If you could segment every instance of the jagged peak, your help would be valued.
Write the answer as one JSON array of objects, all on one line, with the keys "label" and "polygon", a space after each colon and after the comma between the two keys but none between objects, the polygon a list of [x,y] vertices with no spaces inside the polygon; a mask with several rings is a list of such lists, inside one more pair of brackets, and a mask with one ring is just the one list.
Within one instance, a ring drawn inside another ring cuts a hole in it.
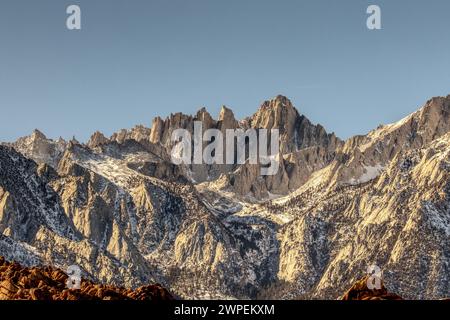
[{"label": "jagged peak", "polygon": [[162,120],[161,116],[157,116],[153,118],[152,122],[153,124],[157,122],[163,122],[163,118]]},{"label": "jagged peak", "polygon": [[229,108],[224,105],[221,108],[218,119],[219,121],[223,121],[227,119],[231,119],[235,120],[234,112]]},{"label": "jagged peak", "polygon": [[212,118],[211,114],[207,111],[206,107],[202,107],[197,111],[196,116],[197,119],[206,120],[204,119],[212,120]]},{"label": "jagged peak", "polygon": [[77,145],[81,145],[79,141],[77,140],[75,136],[73,136],[71,140],[69,142],[69,147],[71,147]]},{"label": "jagged peak", "polygon": [[[450,119],[450,95],[446,97],[434,97],[428,100],[421,108],[414,112],[409,114],[397,122],[385,125],[380,125],[375,129],[370,131],[367,135],[367,137],[373,139],[383,137],[394,132],[402,129],[403,128],[407,128],[407,130],[411,130],[412,123],[415,123],[421,126],[421,130],[428,128],[428,129],[433,128],[439,123],[448,122]],[[445,121],[438,121],[443,120]]]},{"label": "jagged peak", "polygon": [[197,114],[208,113],[207,108],[206,110],[206,106],[205,108],[204,106],[200,108],[197,112]]},{"label": "jagged peak", "polygon": [[426,106],[427,105],[435,103],[441,103],[445,101],[450,101],[450,95],[446,95],[448,96],[437,96],[433,97],[426,102]]},{"label": "jagged peak", "polygon": [[31,138],[35,140],[39,140],[37,139],[43,140],[47,140],[47,138],[45,134],[43,133],[38,129],[34,129],[31,135]]},{"label": "jagged peak", "polygon": [[289,121],[295,121],[300,115],[296,108],[295,108],[290,100],[286,97],[282,95],[277,95],[277,96],[269,100],[264,101],[261,105],[257,112],[253,114],[252,119],[252,123],[259,123],[262,118],[276,118],[280,120],[285,119]]},{"label": "jagged peak", "polygon": [[277,95],[277,96],[269,100],[264,101],[261,106],[261,109],[276,108],[283,107],[287,108],[291,108],[295,109],[291,101],[285,96],[281,95]]},{"label": "jagged peak", "polygon": [[219,117],[219,121],[221,116],[221,115],[229,113],[227,114],[231,114],[230,113],[234,115],[233,110],[224,105],[223,104],[220,110]]},{"label": "jagged peak", "polygon": [[90,148],[94,148],[107,143],[109,142],[109,139],[104,136],[104,134],[99,131],[96,131],[90,138],[87,144]]},{"label": "jagged peak", "polygon": [[413,113],[413,115],[418,113],[422,115],[431,113],[433,112],[450,111],[450,95],[446,96],[448,97],[438,96],[440,97],[434,97],[426,102],[426,103],[422,108],[418,110],[418,112]]},{"label": "jagged peak", "polygon": [[205,107],[202,107],[197,113],[195,117],[196,119],[202,121],[204,128],[210,128],[214,126],[215,126],[216,122],[212,117],[210,113],[207,111]]},{"label": "jagged peak", "polygon": [[137,124],[139,125],[135,125],[132,129],[132,131],[147,130],[151,129],[146,126],[142,124]]},{"label": "jagged peak", "polygon": [[[251,125],[255,127],[272,128],[279,128],[284,130],[286,126],[291,127],[296,123],[299,116],[299,113],[288,98],[282,95],[279,95],[274,98],[270,99],[263,102],[257,112],[252,115],[251,120]],[[289,132],[293,128],[287,128]]]}]

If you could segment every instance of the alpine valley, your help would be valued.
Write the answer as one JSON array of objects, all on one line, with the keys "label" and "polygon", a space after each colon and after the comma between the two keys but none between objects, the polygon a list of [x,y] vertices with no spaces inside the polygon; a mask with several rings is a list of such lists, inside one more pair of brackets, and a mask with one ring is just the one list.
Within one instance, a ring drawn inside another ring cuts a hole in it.
[{"label": "alpine valley", "polygon": [[[223,107],[216,120],[203,107],[196,115],[172,114],[167,119],[155,118],[150,128],[140,126],[115,133],[109,138],[96,131],[87,143],[49,139],[38,130],[14,142],[5,142],[0,145],[0,256],[28,267],[44,265],[66,270],[69,265],[79,265],[85,278],[98,283],[135,289],[153,283],[159,283],[180,298],[194,299],[336,299],[366,274],[368,266],[377,265],[383,272],[383,281],[388,291],[408,299],[438,299],[450,296],[450,96],[433,98],[417,111],[396,123],[381,126],[365,135],[355,136],[344,141],[311,122],[295,108],[286,97],[278,96],[261,105],[255,114],[239,122],[230,109]],[[192,132],[195,121],[202,121],[204,131],[213,128],[218,130],[259,128],[280,130],[280,168],[275,176],[260,176],[260,166],[247,163],[240,165],[175,165],[171,163],[172,131],[182,128]]]}]

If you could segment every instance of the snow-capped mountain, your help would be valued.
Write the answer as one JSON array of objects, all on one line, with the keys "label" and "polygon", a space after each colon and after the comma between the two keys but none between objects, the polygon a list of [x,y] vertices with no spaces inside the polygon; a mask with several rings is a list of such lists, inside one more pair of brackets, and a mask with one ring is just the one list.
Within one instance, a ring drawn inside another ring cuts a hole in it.
[{"label": "snow-capped mountain", "polygon": [[[108,138],[99,132],[94,133],[88,143],[48,139],[38,130],[28,137],[0,146],[0,255],[27,265],[48,264],[63,268],[73,264],[79,265],[86,276],[95,281],[134,288],[157,281],[184,298],[337,298],[357,280],[364,277],[370,264],[381,267],[387,289],[406,298],[439,298],[450,296],[450,96],[430,99],[420,110],[396,123],[379,127],[367,134],[343,141],[300,114],[286,97],[278,96],[264,103],[254,115],[241,121],[236,120],[231,110],[223,106],[217,121],[203,108],[194,116],[176,113],[166,119],[156,118],[150,128],[139,126],[129,130],[122,130]],[[220,130],[257,128],[280,129],[280,168],[275,176],[260,176],[258,165],[175,165],[170,162],[171,133],[180,127],[193,132],[194,121],[202,121],[204,130],[212,128]]]}]

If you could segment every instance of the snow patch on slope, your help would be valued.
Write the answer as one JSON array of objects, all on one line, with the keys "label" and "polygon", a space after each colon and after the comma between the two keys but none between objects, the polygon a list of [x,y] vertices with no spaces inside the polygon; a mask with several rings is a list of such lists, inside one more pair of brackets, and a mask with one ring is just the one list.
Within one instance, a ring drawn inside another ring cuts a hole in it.
[{"label": "snow patch on slope", "polygon": [[357,179],[353,178],[349,180],[349,184],[354,185],[365,183],[370,181],[374,179],[379,176],[384,169],[385,167],[379,164],[378,164],[374,166],[364,166],[364,173],[358,178]]},{"label": "snow patch on slope", "polygon": [[4,256],[6,260],[15,261],[28,266],[36,265],[40,264],[42,260],[39,255],[39,254],[35,248],[25,243],[14,240],[9,237],[0,234],[0,251]]},{"label": "snow patch on slope", "polygon": [[432,228],[441,231],[448,237],[450,237],[450,216],[449,212],[443,212],[438,210],[432,202],[426,201],[423,208],[425,214]]}]

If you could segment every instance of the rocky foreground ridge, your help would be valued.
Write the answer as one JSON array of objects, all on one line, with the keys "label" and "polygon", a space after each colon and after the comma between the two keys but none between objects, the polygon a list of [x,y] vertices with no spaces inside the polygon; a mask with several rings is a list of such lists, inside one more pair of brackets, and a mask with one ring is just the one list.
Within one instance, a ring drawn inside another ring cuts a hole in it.
[{"label": "rocky foreground ridge", "polygon": [[356,282],[349,290],[348,288],[347,292],[340,299],[345,301],[354,300],[403,300],[401,297],[393,293],[389,293],[383,283],[379,289],[369,289],[367,285],[368,277],[366,277]]},{"label": "rocky foreground ridge", "polygon": [[67,274],[58,269],[50,267],[38,267],[26,268],[17,263],[10,263],[0,256],[0,300],[142,300],[173,300],[172,295],[165,289],[158,285],[148,285],[132,290],[105,285],[95,284],[86,280],[82,280],[80,289],[68,289],[66,283],[68,278]]}]

